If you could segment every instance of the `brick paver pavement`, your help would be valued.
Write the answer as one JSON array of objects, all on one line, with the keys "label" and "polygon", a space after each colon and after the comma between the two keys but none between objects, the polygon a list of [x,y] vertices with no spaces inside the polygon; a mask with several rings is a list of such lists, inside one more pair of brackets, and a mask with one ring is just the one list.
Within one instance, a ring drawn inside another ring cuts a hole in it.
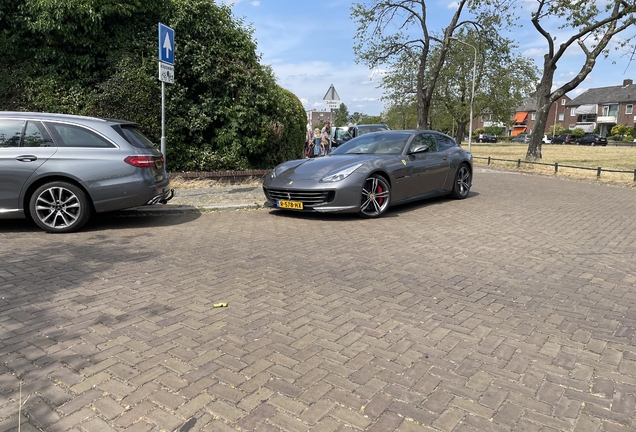
[{"label": "brick paver pavement", "polygon": [[[79,234],[48,235],[22,221],[1,221],[0,236],[0,432],[17,429],[20,383],[22,379],[22,430],[69,431],[357,431],[627,431],[636,428],[636,189],[480,170],[476,175],[473,195],[463,201],[441,199],[395,208],[379,221],[352,217],[291,214],[257,210],[175,215],[101,216]],[[226,301],[227,308],[212,307]]]}]

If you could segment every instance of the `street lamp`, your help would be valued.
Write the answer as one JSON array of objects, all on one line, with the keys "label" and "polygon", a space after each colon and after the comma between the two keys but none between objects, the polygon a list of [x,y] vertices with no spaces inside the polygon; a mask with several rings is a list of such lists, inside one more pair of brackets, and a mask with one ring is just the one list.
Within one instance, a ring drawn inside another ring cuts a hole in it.
[{"label": "street lamp", "polygon": [[451,37],[448,39],[454,40],[465,45],[472,47],[474,50],[474,61],[472,83],[472,88],[470,106],[469,134],[468,137],[468,151],[471,151],[472,134],[473,112],[473,105],[475,89],[476,66],[477,60],[477,50],[475,46],[466,42],[462,41],[455,37]]}]

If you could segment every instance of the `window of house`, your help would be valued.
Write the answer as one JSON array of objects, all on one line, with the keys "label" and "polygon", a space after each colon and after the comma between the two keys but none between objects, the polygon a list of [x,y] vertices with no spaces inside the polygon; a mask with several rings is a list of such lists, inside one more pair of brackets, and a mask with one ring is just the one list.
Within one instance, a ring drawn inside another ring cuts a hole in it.
[{"label": "window of house", "polygon": [[571,108],[570,115],[572,117],[578,116],[576,114],[576,108]]},{"label": "window of house", "polygon": [[536,120],[536,112],[532,112],[531,115],[531,120],[534,120],[532,121]]},{"label": "window of house", "polygon": [[564,106],[566,102],[566,100],[564,99],[561,100],[561,105]]},{"label": "window of house", "polygon": [[626,112],[624,113],[628,114],[632,114],[633,112],[633,105],[629,104],[631,105],[626,105]]},{"label": "window of house", "polygon": [[559,121],[563,121],[564,119],[564,113],[558,113],[558,119]]},{"label": "window of house", "polygon": [[618,115],[618,104],[613,104],[611,105],[605,105],[602,107],[603,111],[603,116],[613,116],[617,117]]}]

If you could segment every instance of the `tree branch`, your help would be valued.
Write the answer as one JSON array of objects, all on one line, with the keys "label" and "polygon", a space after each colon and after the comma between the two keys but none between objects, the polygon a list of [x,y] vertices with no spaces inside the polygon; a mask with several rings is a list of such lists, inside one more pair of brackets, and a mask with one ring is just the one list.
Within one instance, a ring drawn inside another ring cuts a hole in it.
[{"label": "tree branch", "polygon": [[[616,2],[612,12],[609,16],[602,20],[592,24],[582,29],[561,45],[558,51],[554,55],[551,60],[552,65],[556,64],[570,46],[584,36],[591,33],[596,30],[609,23],[615,23],[620,19],[633,12],[633,7],[629,7],[622,10],[618,10],[622,2]],[[635,19],[631,19],[626,22],[632,24]],[[612,36],[617,33],[613,32]]]}]

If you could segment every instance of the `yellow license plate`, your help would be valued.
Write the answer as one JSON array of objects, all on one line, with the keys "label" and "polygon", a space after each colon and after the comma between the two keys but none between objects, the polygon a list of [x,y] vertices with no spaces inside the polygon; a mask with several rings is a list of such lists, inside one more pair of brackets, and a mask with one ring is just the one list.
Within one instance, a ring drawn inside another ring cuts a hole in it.
[{"label": "yellow license plate", "polygon": [[299,210],[303,210],[303,203],[301,202],[293,201],[279,200],[278,202],[278,206],[279,208],[283,208]]}]

